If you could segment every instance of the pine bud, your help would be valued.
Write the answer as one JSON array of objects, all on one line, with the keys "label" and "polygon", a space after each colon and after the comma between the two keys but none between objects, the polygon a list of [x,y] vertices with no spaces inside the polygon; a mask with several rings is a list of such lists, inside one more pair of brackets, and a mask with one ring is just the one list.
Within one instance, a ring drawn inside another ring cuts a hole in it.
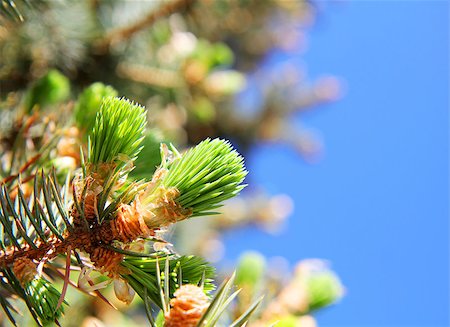
[{"label": "pine bud", "polygon": [[159,228],[165,227],[193,216],[200,216],[216,213],[210,211],[221,206],[223,201],[236,195],[246,186],[241,184],[247,173],[244,167],[243,159],[231,146],[229,142],[219,139],[211,140],[207,139],[191,149],[182,155],[176,154],[175,158],[165,160],[172,155],[166,147],[162,146],[162,164],[155,172],[152,179],[131,205],[125,205],[119,208],[117,218],[110,223],[115,238],[124,242],[129,242],[139,237],[148,237],[151,232]]},{"label": "pine bud", "polygon": [[174,294],[175,297],[170,302],[171,307],[169,312],[165,318],[165,327],[195,327],[209,305],[208,298],[204,293],[202,288],[197,286],[188,284],[180,287]]},{"label": "pine bud", "polygon": [[28,113],[31,111],[35,105],[42,107],[59,103],[67,99],[70,94],[70,83],[67,77],[66,77],[56,70],[50,70],[47,74],[42,77],[33,84],[28,91],[25,97],[25,107]]},{"label": "pine bud", "polygon": [[325,262],[318,260],[305,260],[297,266],[295,274],[295,279],[302,281],[304,283],[309,304],[309,310],[311,311],[316,310],[334,303],[341,299],[344,293],[344,288],[341,282],[335,273],[328,268]]},{"label": "pine bud", "polygon": [[141,144],[144,137],[144,133],[146,124],[146,112],[144,108],[124,98],[105,97],[103,100],[100,110],[97,114],[94,126],[92,132],[89,137],[89,150],[87,163],[97,166],[102,163],[124,165],[127,163],[121,158],[127,158],[131,161],[135,160],[141,149]]},{"label": "pine bud", "polygon": [[245,186],[241,184],[247,173],[244,166],[243,159],[238,152],[234,150],[228,141],[217,139],[212,140],[207,139],[188,151],[180,157],[173,160],[168,166],[168,173],[162,178],[162,185],[167,190],[175,188],[179,193],[172,198],[183,208],[192,210],[192,216],[199,216],[211,214],[210,210],[213,210],[221,206],[223,201],[233,197],[239,193]]},{"label": "pine bud", "polygon": [[13,266],[13,271],[20,283],[23,284],[30,282],[36,277],[37,273],[36,266],[31,259],[24,257],[20,258],[18,258],[14,261]]}]

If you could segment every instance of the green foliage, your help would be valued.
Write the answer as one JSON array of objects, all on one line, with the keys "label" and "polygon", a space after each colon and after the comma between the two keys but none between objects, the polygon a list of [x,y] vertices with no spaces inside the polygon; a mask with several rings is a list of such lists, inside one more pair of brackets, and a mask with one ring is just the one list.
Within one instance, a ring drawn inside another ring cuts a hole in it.
[{"label": "green foliage", "polygon": [[236,71],[230,70],[225,70],[223,71],[218,71],[214,72],[207,77],[204,82],[206,88],[211,95],[223,97],[224,96],[230,96],[240,91],[244,88],[246,81],[245,76],[241,73]]},{"label": "green foliage", "polygon": [[303,324],[299,326],[298,319],[299,318],[294,316],[288,315],[290,316],[286,316],[279,320],[274,324],[271,326],[282,327],[302,327]]},{"label": "green foliage", "polygon": [[67,99],[70,94],[70,82],[66,77],[56,70],[50,70],[48,73],[35,82],[27,92],[24,103],[26,112],[30,112],[34,106],[38,105],[41,109],[46,106],[59,103]]},{"label": "green foliage", "polygon": [[57,306],[61,293],[54,288],[51,283],[46,280],[42,278],[37,278],[25,284],[25,292],[28,298],[30,303],[36,312],[40,319],[43,325],[47,325],[53,322],[64,313],[64,308],[62,304],[58,309]]},{"label": "green foliage", "polygon": [[216,110],[212,102],[209,98],[205,97],[197,97],[192,103],[191,109],[193,118],[203,123],[206,123],[211,122],[215,119],[216,115]]},{"label": "green foliage", "polygon": [[192,216],[199,216],[212,214],[211,210],[215,209],[221,206],[223,201],[237,195],[246,185],[241,185],[247,173],[244,166],[243,159],[232,147],[228,141],[217,139],[212,140],[208,139],[189,150],[179,158],[176,159],[168,165],[169,172],[163,182],[164,187],[174,187],[181,193],[176,200],[182,207],[192,209]]},{"label": "green foliage", "polygon": [[16,201],[12,200],[5,184],[0,189],[0,246],[4,249],[9,246],[14,245],[18,249],[25,250],[27,247],[36,248],[36,244],[41,241],[45,242],[53,237],[63,239],[63,234],[64,230],[72,228],[69,218],[68,208],[63,207],[67,200],[64,194],[67,187],[60,189],[56,184],[55,177],[47,177],[43,172],[40,179],[37,174],[34,181],[34,190],[31,197],[34,201],[29,201],[19,186]]},{"label": "green foliage", "polygon": [[[26,282],[22,285],[10,269],[6,268],[2,268],[0,271],[1,280],[0,284],[3,291],[15,294],[24,300],[36,323],[40,326],[44,326],[52,323],[53,322],[64,313],[64,305],[68,305],[64,300],[58,309],[57,307],[61,294],[61,293],[52,286],[52,283],[41,277],[35,277],[33,280]],[[7,298],[2,294],[0,302],[10,321],[15,325],[16,325],[14,318],[10,311],[17,312]]]},{"label": "green foliage", "polygon": [[241,256],[238,264],[236,276],[236,283],[239,285],[245,285],[250,286],[253,290],[260,283],[264,275],[266,267],[266,263],[264,258],[261,254],[254,252],[247,252]]},{"label": "green foliage", "polygon": [[[135,257],[127,256],[122,263],[124,267],[129,269],[133,273],[121,275],[129,283],[143,300],[147,295],[150,300],[162,309],[164,308],[164,304],[161,298],[161,289],[164,289],[163,284],[167,283],[168,292],[164,295],[168,298],[171,298],[178,287],[183,284],[198,284],[203,283],[203,290],[208,294],[214,287],[212,280],[215,274],[215,269],[207,263],[204,259],[194,256],[183,256],[178,258],[173,256],[167,257],[168,264],[166,268],[166,257],[156,258]],[[167,277],[165,271],[169,272]]]},{"label": "green foliage", "polygon": [[[217,291],[208,308],[196,326],[211,327],[215,326],[219,319],[224,313],[241,290],[234,291],[232,294],[235,277],[235,272],[229,279],[224,281]],[[262,297],[256,301],[240,316],[234,321],[229,325],[232,327],[244,326],[247,322],[262,300]]]},{"label": "green foliage", "polygon": [[341,283],[337,276],[331,271],[325,270],[324,271],[315,273],[307,277],[306,281],[307,285],[307,290],[309,301],[309,307],[310,311],[312,311],[320,309],[334,303],[343,296],[343,288]]},{"label": "green foliage", "polygon": [[204,39],[199,41],[191,57],[205,65],[208,70],[209,70],[217,66],[227,65],[231,65],[233,63],[234,57],[233,53],[227,45],[223,43],[211,43]]},{"label": "green foliage", "polygon": [[92,133],[89,138],[89,146],[88,163],[96,164],[107,163],[125,163],[131,160],[135,160],[141,149],[141,144],[144,138],[144,133],[146,125],[146,112],[144,108],[124,98],[120,98],[108,97],[103,100],[100,111],[97,115],[95,124]]},{"label": "green foliage", "polygon": [[95,120],[97,113],[100,109],[103,99],[107,97],[113,97],[117,96],[118,92],[111,86],[103,84],[104,83],[97,82],[84,89],[82,93],[79,96],[76,104],[74,108],[74,112],[75,120],[79,128],[87,131],[91,131],[95,123]]},{"label": "green foliage", "polygon": [[152,176],[156,169],[161,163],[160,147],[162,141],[161,137],[157,135],[154,131],[149,130],[145,132],[145,136],[142,143],[143,147],[138,157],[134,163],[134,169],[130,172],[129,177],[132,179],[145,179],[149,180]]}]

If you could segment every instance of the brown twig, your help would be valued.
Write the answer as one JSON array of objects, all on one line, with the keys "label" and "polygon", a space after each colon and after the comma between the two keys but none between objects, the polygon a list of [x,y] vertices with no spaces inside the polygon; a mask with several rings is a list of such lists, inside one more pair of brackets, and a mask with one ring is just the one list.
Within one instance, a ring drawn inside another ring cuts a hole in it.
[{"label": "brown twig", "polygon": [[67,290],[69,283],[70,278],[71,256],[72,251],[71,250],[71,246],[69,245],[67,249],[66,262],[64,280],[64,282],[60,297],[57,304],[55,311],[57,311],[64,301]]},{"label": "brown twig", "polygon": [[99,245],[105,243],[110,244],[113,240],[111,236],[111,228],[109,223],[107,223],[88,230],[81,228],[77,228],[71,233],[67,235],[62,239],[54,238],[41,244],[36,248],[26,247],[18,250],[13,248],[10,250],[0,254],[0,267],[4,267],[12,264],[17,258],[26,257],[29,259],[40,261],[45,258],[46,261],[50,260],[60,254],[67,253],[69,248],[74,249],[79,249],[90,254],[96,248],[101,246]]},{"label": "brown twig", "polygon": [[174,0],[169,2],[165,2],[158,8],[149,12],[146,16],[130,25],[113,30],[106,35],[98,44],[97,49],[104,50],[112,44],[131,38],[135,34],[140,31],[152,25],[159,19],[180,11],[185,10],[193,4],[195,0]]}]

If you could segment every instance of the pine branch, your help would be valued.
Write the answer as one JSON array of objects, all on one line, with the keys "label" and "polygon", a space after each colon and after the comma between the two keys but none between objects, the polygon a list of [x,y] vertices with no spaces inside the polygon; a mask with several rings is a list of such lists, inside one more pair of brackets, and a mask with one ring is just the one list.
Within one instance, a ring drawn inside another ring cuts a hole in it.
[{"label": "pine branch", "polygon": [[[145,137],[146,115],[144,108],[125,99],[105,97],[94,123],[88,146],[88,157],[83,170],[71,183],[68,177],[64,186],[60,187],[56,179],[56,172],[34,174],[33,192],[25,194],[19,175],[16,195],[12,197],[11,192],[4,183],[0,190],[0,291],[8,296],[16,295],[24,300],[37,323],[41,325],[54,321],[62,314],[65,294],[70,281],[70,270],[72,266],[78,266],[86,270],[86,258],[80,258],[81,252],[88,256],[95,270],[108,276],[109,280],[98,286],[83,272],[80,277],[88,291],[113,281],[117,298],[128,303],[132,300],[135,291],[146,303],[152,302],[161,308],[168,315],[174,302],[179,302],[189,289],[197,291],[197,285],[201,285],[203,298],[201,308],[207,304],[206,296],[213,287],[212,280],[214,269],[201,258],[130,250],[134,242],[153,236],[156,231],[170,224],[194,215],[205,215],[221,205],[222,201],[235,195],[244,187],[241,183],[246,175],[242,158],[225,140],[206,140],[181,156],[173,146],[170,152],[164,144],[161,148],[161,163],[150,182],[130,180],[125,179],[139,154]],[[62,292],[57,291],[49,280],[43,277],[42,271],[48,267],[57,272],[64,281]],[[7,300],[0,302],[7,316],[14,322],[10,304]],[[64,274],[60,273],[61,265],[57,263],[57,256],[66,257]],[[233,294],[224,303],[220,302],[220,312],[233,300]],[[72,188],[73,204],[66,197]],[[70,259],[72,252],[78,261]],[[184,284],[194,286],[181,289]]]},{"label": "pine branch", "polygon": [[138,32],[144,29],[149,27],[153,24],[159,19],[170,15],[179,11],[184,10],[193,4],[195,0],[171,0],[173,1],[163,2],[165,3],[155,10],[153,10],[140,20],[136,21],[132,25],[121,28],[114,30],[109,33],[100,41],[98,45],[98,49],[107,49],[108,46],[112,44],[117,43],[130,38]]},{"label": "pine branch", "polygon": [[173,88],[171,89],[179,88],[183,86],[184,82],[181,76],[177,72],[172,70],[146,66],[126,63],[120,63],[117,68],[117,72],[121,77],[126,78],[132,81],[144,83],[153,87],[168,88]]},{"label": "pine branch", "polygon": [[34,177],[34,171],[38,167],[48,164],[50,157],[51,150],[55,147],[59,137],[61,137],[60,131],[55,129],[54,123],[51,119],[45,118],[44,121],[39,121],[40,115],[36,112],[30,116],[21,116],[15,121],[12,129],[7,131],[7,135],[3,135],[2,140],[2,149],[4,152],[0,160],[0,175],[2,178],[1,183],[6,184],[11,191],[16,184],[17,179],[21,174],[23,182],[30,180]]},{"label": "pine branch", "polygon": [[[59,192],[55,181],[52,177],[48,177],[42,171],[40,179],[36,174],[34,182],[34,190],[28,199],[24,194],[20,184],[18,188],[18,193],[14,202],[11,198],[5,185],[0,188],[0,245],[3,251],[0,252],[0,267],[11,265],[17,259],[25,256],[33,260],[40,260],[45,256],[47,252],[53,248],[63,252],[70,241],[65,241],[65,236],[66,232],[73,231],[74,227],[69,219],[70,215],[68,209],[63,207],[63,203],[67,202],[64,195],[65,190],[69,187],[67,183]],[[57,252],[52,256],[57,256]]]}]

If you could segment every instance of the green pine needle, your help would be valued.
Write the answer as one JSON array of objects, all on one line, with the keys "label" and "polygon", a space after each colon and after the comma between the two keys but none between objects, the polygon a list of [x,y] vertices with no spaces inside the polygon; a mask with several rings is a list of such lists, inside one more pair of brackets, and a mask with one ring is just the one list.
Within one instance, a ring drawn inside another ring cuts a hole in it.
[{"label": "green pine needle", "polygon": [[47,325],[48,323],[53,322],[64,313],[64,309],[62,305],[56,310],[57,306],[61,293],[52,286],[50,282],[42,278],[38,278],[26,283],[25,288],[25,292],[33,308],[40,319],[42,321],[43,325]]},{"label": "green pine needle", "polygon": [[[152,302],[162,309],[163,305],[161,299],[160,292],[164,285],[163,281],[158,287],[158,276],[157,278],[158,264],[160,270],[162,279],[166,278],[164,272],[166,269],[165,265],[166,261],[165,257],[157,259],[144,257],[140,258],[131,256],[126,256],[122,265],[130,270],[132,274],[125,274],[121,276],[129,282],[130,286],[134,289],[139,296],[144,299],[146,294]],[[177,258],[173,257],[169,257],[169,294],[166,295],[171,299],[174,293],[181,285],[188,284],[199,284],[203,282],[203,289],[207,294],[215,288],[212,282],[215,272],[214,268],[203,259],[195,256],[184,256]]]},{"label": "green pine needle", "polygon": [[117,96],[117,91],[111,86],[98,82],[91,85],[83,90],[83,91],[79,96],[76,104],[74,108],[74,113],[76,122],[78,126],[82,129],[86,131],[91,131],[95,123],[97,113],[100,109],[103,99],[109,96]]},{"label": "green pine needle", "polygon": [[88,163],[94,164],[109,163],[124,163],[129,160],[135,160],[140,151],[146,125],[146,112],[144,108],[124,98],[107,97],[103,100],[100,111],[98,112],[92,133],[89,137],[89,146]]},{"label": "green pine needle", "polygon": [[[233,287],[236,275],[234,272],[231,277],[223,282],[214,295],[210,304],[200,320],[198,322],[196,326],[199,327],[211,327],[216,326],[216,324],[224,313],[229,309],[233,301],[241,290],[233,291]],[[232,323],[229,327],[237,327],[246,325],[248,321],[261,302],[263,297],[260,297],[249,306],[247,310]]]},{"label": "green pine needle", "polygon": [[245,187],[242,183],[247,173],[244,166],[243,159],[238,152],[234,150],[229,142],[219,139],[210,140],[206,139],[170,164],[168,168],[169,172],[163,181],[163,185],[168,188],[173,186],[178,190],[180,194],[176,201],[185,208],[191,208],[193,213],[192,216],[199,216],[210,214],[210,211],[221,206],[221,202],[235,196]]}]

